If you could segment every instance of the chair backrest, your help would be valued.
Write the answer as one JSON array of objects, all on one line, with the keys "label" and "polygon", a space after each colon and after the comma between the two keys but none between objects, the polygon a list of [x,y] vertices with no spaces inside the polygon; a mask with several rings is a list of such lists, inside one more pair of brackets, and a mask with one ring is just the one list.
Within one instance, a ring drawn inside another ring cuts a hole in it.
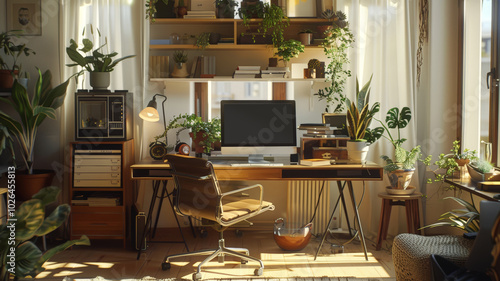
[{"label": "chair backrest", "polygon": [[480,201],[480,229],[476,238],[475,239],[472,250],[466,263],[466,268],[470,270],[485,272],[491,266],[493,259],[491,252],[494,243],[492,239],[492,230],[496,220],[500,213],[500,202],[496,201],[485,201]]},{"label": "chair backrest", "polygon": [[186,156],[168,154],[165,158],[167,163],[171,166],[174,179],[176,184],[175,201],[175,208],[178,213],[182,215],[186,215],[216,221],[221,209],[220,204],[220,199],[221,191],[211,163],[205,159]]}]

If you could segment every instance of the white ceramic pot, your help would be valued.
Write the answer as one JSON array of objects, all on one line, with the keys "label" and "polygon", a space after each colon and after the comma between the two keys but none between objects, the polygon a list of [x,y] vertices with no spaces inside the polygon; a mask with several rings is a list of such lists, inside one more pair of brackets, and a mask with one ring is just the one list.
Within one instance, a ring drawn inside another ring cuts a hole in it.
[{"label": "white ceramic pot", "polygon": [[366,157],[369,150],[369,147],[366,141],[347,141],[347,146],[348,156],[349,160],[356,163],[360,163],[366,161]]},{"label": "white ceramic pot", "polygon": [[110,72],[90,72],[90,84],[94,90],[105,90],[109,87],[110,83]]},{"label": "white ceramic pot", "polygon": [[415,170],[414,168],[412,169],[406,170],[400,169],[402,170],[396,170],[389,172],[387,172],[387,176],[391,185],[391,188],[394,189],[405,190],[408,188]]}]

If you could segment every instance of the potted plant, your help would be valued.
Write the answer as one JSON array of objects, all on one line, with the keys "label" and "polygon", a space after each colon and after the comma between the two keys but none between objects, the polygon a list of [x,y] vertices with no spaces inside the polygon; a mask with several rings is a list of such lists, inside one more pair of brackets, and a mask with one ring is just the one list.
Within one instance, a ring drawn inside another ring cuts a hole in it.
[{"label": "potted plant", "polygon": [[165,132],[161,135],[155,137],[156,141],[160,138],[165,137],[168,131],[169,130],[177,128],[183,128],[192,130],[189,134],[193,141],[193,148],[195,149],[196,157],[201,157],[202,153],[210,154],[215,142],[221,141],[221,122],[219,118],[214,118],[209,121],[203,121],[201,117],[194,114],[181,114],[170,120]]},{"label": "potted plant", "polygon": [[210,32],[201,32],[196,39],[196,41],[194,45],[200,49],[203,50],[210,45]]},{"label": "potted plant", "polygon": [[466,148],[463,152],[461,152],[460,141],[454,140],[452,146],[451,153],[445,154],[440,154],[439,159],[434,162],[435,165],[437,165],[438,169],[444,171],[444,173],[438,173],[436,169],[434,172],[436,176],[435,181],[444,181],[444,179],[449,177],[453,177],[455,172],[457,172],[461,169],[465,169],[465,165],[469,163],[478,159],[477,154],[475,150],[470,150]]},{"label": "potted plant", "polygon": [[239,4],[236,1],[232,0],[216,0],[215,3],[217,10],[217,17],[220,18],[234,18],[235,7]]},{"label": "potted plant", "polygon": [[276,56],[280,57],[286,67],[291,58],[296,57],[301,53],[304,52],[304,45],[300,42],[296,40],[292,39],[291,39],[281,43],[277,48],[277,50],[275,53]]},{"label": "potted plant", "polygon": [[[420,146],[416,146],[409,150],[402,147],[402,144],[407,140],[401,137],[400,130],[406,127],[411,119],[411,111],[409,107],[403,107],[401,110],[396,107],[389,109],[386,116],[385,123],[375,118],[382,126],[375,129],[376,132],[387,132],[387,137],[383,134],[377,134],[378,136],[382,136],[390,141],[394,148],[394,158],[384,155],[380,156],[386,163],[384,169],[386,172],[392,188],[400,191],[405,190],[407,194],[413,193],[416,189],[408,189],[412,177],[414,172],[417,161],[422,161],[425,165],[429,165],[431,160],[431,156],[428,156],[423,160]],[[391,135],[390,129],[397,129],[397,138]],[[392,192],[388,187],[388,192]]]},{"label": "potted plant", "polygon": [[174,65],[174,69],[171,75],[176,78],[183,78],[189,76],[188,72],[187,71],[186,63],[188,59],[188,54],[181,50],[176,50],[174,53],[174,60],[175,64]]},{"label": "potted plant", "polygon": [[7,128],[11,140],[17,142],[23,164],[24,171],[16,171],[16,184],[19,192],[17,193],[19,200],[27,200],[42,188],[51,184],[54,175],[54,171],[34,170],[34,150],[36,138],[39,127],[47,117],[54,119],[56,118],[56,109],[61,106],[65,98],[67,87],[69,83],[69,79],[52,89],[51,82],[52,76],[49,70],[42,74],[38,69],[39,77],[33,95],[29,95],[26,88],[19,84],[16,79],[13,84],[11,99],[0,98],[0,102],[10,105],[12,109],[19,116],[18,121],[12,116],[5,112],[0,111],[0,124]]},{"label": "potted plant", "polygon": [[[6,57],[0,56],[0,89],[9,89],[13,86],[14,77],[21,73],[21,65],[17,63],[22,54],[23,55],[28,56],[36,53],[31,49],[26,47],[26,44],[16,44],[14,41],[14,37],[18,37],[19,35],[15,33],[11,32],[2,32],[0,35],[0,48],[6,56]],[[12,61],[12,65],[9,65],[6,60],[10,56]]]},{"label": "potted plant", "polygon": [[463,209],[454,209],[450,211],[444,213],[439,217],[438,222],[422,227],[422,229],[428,228],[432,228],[442,226],[448,226],[457,228],[462,230],[468,233],[474,232],[478,232],[480,227],[480,213],[475,206],[473,200],[471,204],[462,199],[455,197],[446,197],[443,199],[451,199],[455,201],[466,208]]},{"label": "potted plant", "polygon": [[347,128],[350,139],[347,143],[348,156],[351,161],[359,163],[365,161],[367,153],[369,149],[368,143],[365,138],[366,132],[369,127],[374,116],[380,110],[380,103],[378,102],[374,103],[371,108],[369,107],[370,87],[372,76],[370,80],[365,84],[361,90],[359,90],[359,84],[356,78],[356,98],[353,102],[346,98],[347,108],[348,106],[347,115]]},{"label": "potted plant", "polygon": [[[71,60],[75,63],[66,65],[70,67],[75,66],[80,66],[90,73],[90,83],[93,88],[98,90],[107,89],[110,83],[110,73],[118,63],[126,59],[134,57],[136,55],[130,55],[117,59],[114,58],[119,54],[115,52],[108,53],[104,51],[105,46],[107,49],[107,38],[104,39],[104,43],[100,43],[101,34],[99,30],[95,29],[98,35],[98,45],[93,44],[96,40],[93,27],[94,26],[90,25],[90,31],[92,38],[83,38],[82,43],[83,47],[79,48],[78,43],[72,39],[70,41],[70,46],[66,48],[66,52]],[[85,27],[82,34],[85,35]],[[83,56],[80,52],[84,54]],[[80,73],[84,71],[83,69]]]},{"label": "potted plant", "polygon": [[[15,215],[9,216],[10,223],[0,225],[0,280],[11,280],[11,276],[15,279],[29,277],[34,278],[41,272],[44,271],[43,264],[56,254],[74,245],[91,245],[87,236],[83,235],[80,239],[68,241],[53,248],[43,253],[32,240],[32,238],[44,236],[55,230],[65,223],[70,214],[71,208],[68,204],[64,204],[57,206],[46,218],[45,213],[46,206],[56,201],[61,189],[54,186],[49,186],[44,188],[31,199],[22,203],[15,211]],[[13,254],[15,257],[15,262],[9,262]],[[11,234],[15,231],[15,235]]]},{"label": "potted plant", "polygon": [[306,46],[311,44],[313,34],[312,30],[308,29],[305,29],[299,32],[299,39],[302,44]]},{"label": "potted plant", "polygon": [[[284,41],[284,29],[289,26],[289,19],[284,13],[281,7],[273,4],[265,3],[258,5],[253,5],[249,7],[255,7],[256,10],[247,8],[245,10],[243,7],[243,1],[242,3],[242,7],[240,10],[240,14],[243,19],[243,25],[250,29],[250,20],[255,14],[263,20],[256,22],[256,34],[262,34],[265,38],[270,32],[271,38],[271,42],[275,48],[279,47]],[[252,39],[255,43],[255,34],[253,31],[252,35]]]},{"label": "potted plant", "polygon": [[344,112],[345,99],[344,88],[347,78],[351,76],[350,70],[346,69],[344,66],[350,62],[347,51],[352,45],[354,41],[354,36],[351,32],[347,21],[345,21],[345,15],[340,11],[335,14],[341,14],[343,19],[344,20],[340,20],[333,21],[329,28],[325,33],[325,37],[322,44],[324,52],[328,59],[330,60],[325,70],[326,81],[330,84],[323,89],[319,89],[317,94],[319,101],[324,100],[327,102],[325,111],[330,113],[330,105],[334,106],[333,112]]},{"label": "potted plant", "polygon": [[496,174],[493,165],[489,162],[485,160],[476,158],[476,159],[471,162],[472,163],[467,164],[467,168],[472,181],[478,182],[485,181],[492,176]]}]

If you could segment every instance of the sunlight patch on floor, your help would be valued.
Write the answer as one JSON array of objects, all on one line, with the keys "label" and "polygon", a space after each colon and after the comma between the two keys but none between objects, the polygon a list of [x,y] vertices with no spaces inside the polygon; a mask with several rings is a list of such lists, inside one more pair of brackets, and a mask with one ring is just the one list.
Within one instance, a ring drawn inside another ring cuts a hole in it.
[{"label": "sunlight patch on floor", "polygon": [[85,262],[85,264],[96,266],[99,268],[110,268],[114,266],[115,265],[114,263],[98,262]]}]

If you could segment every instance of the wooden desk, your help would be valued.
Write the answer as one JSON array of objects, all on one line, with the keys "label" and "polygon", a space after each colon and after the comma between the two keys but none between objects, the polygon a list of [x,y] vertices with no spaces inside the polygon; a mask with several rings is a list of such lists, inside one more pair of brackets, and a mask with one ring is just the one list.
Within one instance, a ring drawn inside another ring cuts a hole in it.
[{"label": "wooden desk", "polygon": [[482,191],[477,189],[477,183],[470,180],[470,178],[465,179],[467,180],[459,179],[445,179],[445,183],[447,183],[453,186],[477,196],[490,201],[498,201],[492,197],[495,195],[499,193]]},{"label": "wooden desk", "polygon": [[[383,167],[371,162],[364,164],[340,164],[325,166],[316,166],[316,167],[296,165],[272,166],[234,166],[214,164],[214,170],[219,181],[260,180],[314,180],[337,181],[340,193],[339,198],[343,196],[343,187],[341,187],[340,181],[345,181],[351,198],[352,205],[359,231],[360,238],[366,261],[368,260],[367,249],[352,184],[352,181],[379,181],[383,180]],[[132,180],[146,180],[165,181],[171,179],[170,166],[160,161],[154,162],[135,164],[131,166],[131,176]],[[317,250],[315,260],[325,240],[328,231],[328,227],[332,220],[338,204],[337,203],[333,211],[328,225],[324,232],[322,240]]]}]

